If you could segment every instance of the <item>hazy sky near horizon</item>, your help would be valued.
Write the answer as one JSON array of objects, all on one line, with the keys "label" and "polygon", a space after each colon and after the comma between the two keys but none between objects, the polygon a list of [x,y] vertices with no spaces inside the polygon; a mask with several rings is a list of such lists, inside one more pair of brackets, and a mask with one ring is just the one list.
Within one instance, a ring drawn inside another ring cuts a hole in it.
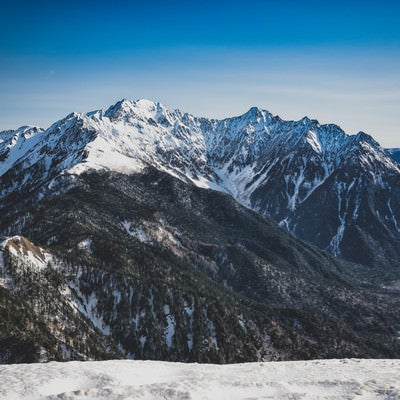
[{"label": "hazy sky near horizon", "polygon": [[373,135],[383,146],[400,148],[400,1],[343,1],[328,2],[314,1],[205,1],[200,2],[168,1],[52,1],[0,0],[0,130],[10,129],[27,124],[45,127],[73,111],[83,112],[106,107],[123,98],[135,99],[146,98],[201,116],[220,118],[241,114],[252,106],[259,106],[286,119],[299,119],[306,115],[323,123],[335,123],[351,134],[361,130]]}]

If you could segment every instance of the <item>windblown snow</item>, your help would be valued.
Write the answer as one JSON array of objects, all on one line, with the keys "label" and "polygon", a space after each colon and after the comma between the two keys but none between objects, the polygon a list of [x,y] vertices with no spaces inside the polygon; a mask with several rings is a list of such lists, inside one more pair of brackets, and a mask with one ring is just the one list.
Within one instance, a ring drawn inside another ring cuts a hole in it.
[{"label": "windblown snow", "polygon": [[171,363],[154,361],[113,361],[81,362],[11,365],[0,366],[1,385],[0,390],[0,398],[13,400],[66,399],[105,399],[109,400],[118,399],[175,399],[209,400],[270,399],[396,399],[400,397],[400,360],[372,360],[347,359],[341,360],[306,361],[220,365]]}]

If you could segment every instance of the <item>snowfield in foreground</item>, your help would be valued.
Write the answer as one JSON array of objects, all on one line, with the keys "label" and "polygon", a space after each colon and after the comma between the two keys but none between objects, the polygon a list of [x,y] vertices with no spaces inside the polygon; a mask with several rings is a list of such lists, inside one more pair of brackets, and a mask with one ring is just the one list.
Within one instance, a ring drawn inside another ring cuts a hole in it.
[{"label": "snowfield in foreground", "polygon": [[49,363],[45,364],[25,364],[0,366],[0,399],[138,399],[202,399],[231,400],[244,399],[400,399],[400,360],[331,360],[241,364],[227,365],[186,364],[149,361],[116,361]]}]

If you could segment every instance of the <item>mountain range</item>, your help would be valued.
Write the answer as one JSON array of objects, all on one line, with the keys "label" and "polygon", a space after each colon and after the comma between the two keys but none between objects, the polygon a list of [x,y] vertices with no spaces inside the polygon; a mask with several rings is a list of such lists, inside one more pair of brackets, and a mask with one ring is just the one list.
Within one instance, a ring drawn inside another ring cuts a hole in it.
[{"label": "mountain range", "polygon": [[385,150],[370,136],[361,132],[350,137],[336,125],[321,125],[315,120],[285,121],[257,107],[240,116],[221,120],[201,118],[146,100],[133,101],[123,100],[103,111],[69,115],[46,130],[27,126],[0,133],[0,232],[4,238],[0,260],[0,359],[4,362],[77,359],[136,358],[210,362],[227,362],[284,359],[345,357],[399,357],[400,318],[395,311],[399,304],[400,216],[400,167],[395,150]]}]

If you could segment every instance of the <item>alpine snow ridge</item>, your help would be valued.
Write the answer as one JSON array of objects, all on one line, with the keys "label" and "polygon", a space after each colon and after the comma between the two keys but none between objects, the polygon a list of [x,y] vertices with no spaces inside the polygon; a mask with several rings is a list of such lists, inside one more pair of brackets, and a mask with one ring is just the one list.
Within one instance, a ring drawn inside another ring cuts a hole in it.
[{"label": "alpine snow ridge", "polygon": [[77,175],[90,170],[106,170],[127,173],[139,172],[150,166],[199,187],[217,190],[230,194],[239,202],[264,216],[272,218],[294,235],[332,253],[357,263],[391,270],[400,258],[400,167],[391,153],[386,151],[370,136],[362,132],[352,136],[348,135],[336,125],[322,125],[305,117],[298,121],[284,121],[264,110],[254,107],[241,116],[222,120],[198,118],[147,100],[132,101],[122,100],[107,110],[82,114],[72,113],[46,130],[27,127],[1,133],[0,155],[2,207],[9,207],[16,191],[33,193],[39,199],[55,190],[65,175]]}]

